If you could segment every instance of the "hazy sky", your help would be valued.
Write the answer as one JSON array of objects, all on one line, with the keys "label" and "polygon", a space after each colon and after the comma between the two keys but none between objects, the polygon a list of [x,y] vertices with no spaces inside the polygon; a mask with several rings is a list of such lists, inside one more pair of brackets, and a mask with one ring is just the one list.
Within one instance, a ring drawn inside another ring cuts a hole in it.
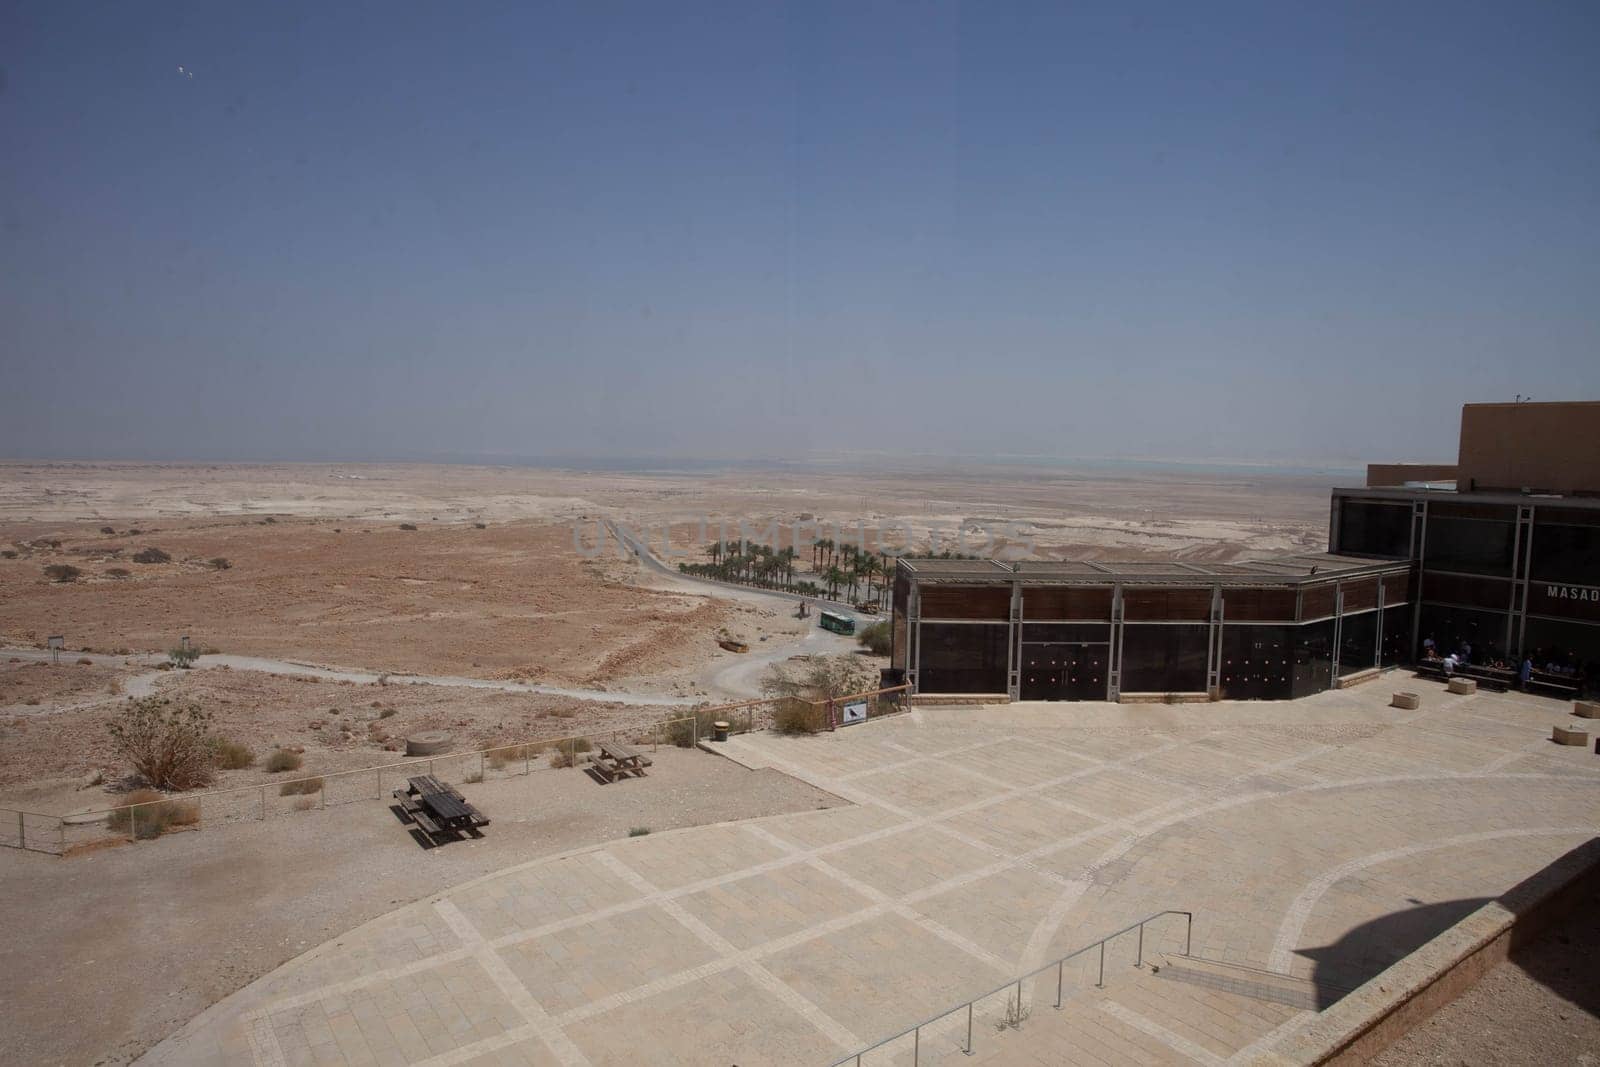
[{"label": "hazy sky", "polygon": [[1451,458],[1464,401],[1600,398],[1600,3],[923,4],[443,3],[8,3],[0,10],[0,456],[247,459],[585,455],[785,456],[817,449],[1278,459]]}]

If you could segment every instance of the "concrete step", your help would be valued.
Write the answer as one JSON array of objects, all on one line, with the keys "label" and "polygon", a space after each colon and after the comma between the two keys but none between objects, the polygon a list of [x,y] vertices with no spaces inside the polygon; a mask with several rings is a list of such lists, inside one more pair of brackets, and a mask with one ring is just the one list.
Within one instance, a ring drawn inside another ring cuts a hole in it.
[{"label": "concrete step", "polygon": [[1184,982],[1255,999],[1314,1011],[1349,992],[1348,987],[1334,987],[1325,982],[1318,982],[1264,969],[1179,954],[1164,954],[1160,963],[1152,965],[1152,972],[1161,978]]}]

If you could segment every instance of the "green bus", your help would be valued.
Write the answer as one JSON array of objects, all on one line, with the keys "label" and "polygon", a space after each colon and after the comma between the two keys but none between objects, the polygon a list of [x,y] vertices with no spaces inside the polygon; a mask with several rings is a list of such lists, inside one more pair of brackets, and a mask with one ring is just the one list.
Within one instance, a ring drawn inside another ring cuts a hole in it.
[{"label": "green bus", "polygon": [[853,635],[855,631],[855,620],[849,616],[839,613],[824,610],[819,613],[819,625],[823,628],[842,635]]}]

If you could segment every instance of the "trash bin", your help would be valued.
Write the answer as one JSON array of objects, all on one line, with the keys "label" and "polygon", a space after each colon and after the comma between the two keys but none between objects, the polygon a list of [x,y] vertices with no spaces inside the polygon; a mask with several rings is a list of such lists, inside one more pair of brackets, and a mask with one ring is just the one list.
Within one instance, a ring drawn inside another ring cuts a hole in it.
[{"label": "trash bin", "polygon": [[728,738],[730,726],[729,722],[723,721],[716,721],[713,723],[714,735],[714,741],[719,742],[725,742]]}]

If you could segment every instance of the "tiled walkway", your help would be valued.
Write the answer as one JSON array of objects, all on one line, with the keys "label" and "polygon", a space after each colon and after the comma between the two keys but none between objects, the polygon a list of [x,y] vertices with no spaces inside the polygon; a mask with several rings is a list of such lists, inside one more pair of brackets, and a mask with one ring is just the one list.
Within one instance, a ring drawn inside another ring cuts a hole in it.
[{"label": "tiled walkway", "polygon": [[[1425,692],[1419,712],[1387,709],[1388,681],[1296,702],[1140,707],[1061,705],[926,709],[817,738],[741,737],[725,746],[741,762],[782,769],[856,802],[855,806],[646,836],[520,866],[397,911],[295,960],[213,1008],[145,1057],[148,1064],[825,1064],[1157,910],[1193,910],[1194,955],[1293,975],[1323,1004],[1600,830],[1600,759],[1546,741],[1566,705],[1512,695],[1457,697],[1410,679]],[[1108,949],[1105,989],[1095,989],[1094,954],[1064,969],[1064,1009],[1055,1011],[1056,971],[1025,985],[1019,1028],[1006,1028],[1007,995],[991,996],[974,1012],[973,1041],[980,1059],[1011,1063],[1236,1062],[1267,1046],[1306,1009],[1134,969],[1131,937]],[[957,1057],[967,1035],[965,1011],[920,1034],[922,1063]],[[1149,928],[1146,958],[1182,948],[1183,920],[1170,917]],[[910,1062],[909,1037],[862,1062]]]}]

